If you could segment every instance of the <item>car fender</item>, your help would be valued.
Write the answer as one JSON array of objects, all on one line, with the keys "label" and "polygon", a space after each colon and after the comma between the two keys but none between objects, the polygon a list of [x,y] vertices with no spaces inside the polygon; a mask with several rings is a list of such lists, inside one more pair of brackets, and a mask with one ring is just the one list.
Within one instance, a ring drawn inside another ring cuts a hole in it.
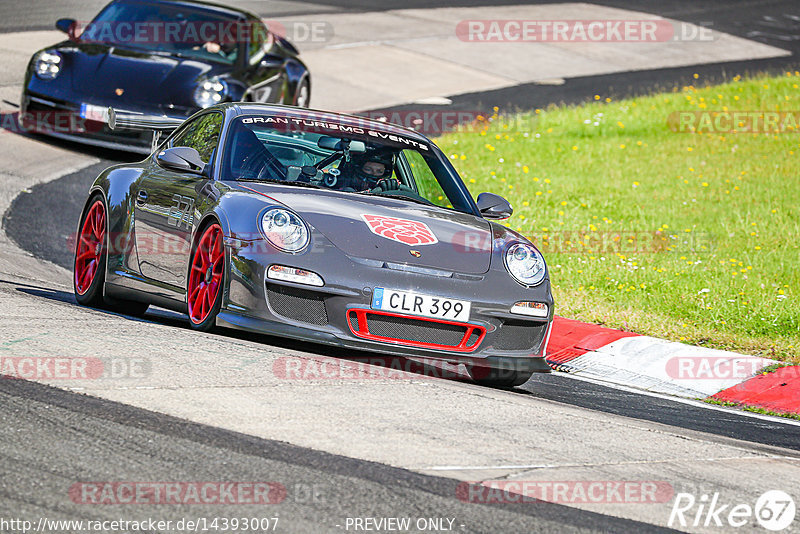
[{"label": "car fender", "polygon": [[[98,194],[103,197],[107,210],[107,235],[108,251],[106,262],[106,282],[113,281],[115,277],[114,271],[121,269],[134,272],[138,271],[138,265],[132,233],[132,220],[135,185],[141,174],[141,168],[126,166],[116,166],[104,170],[95,180],[90,188],[86,202],[81,213],[81,219],[88,208],[92,197]],[[77,228],[76,237],[80,232],[80,227]]]},{"label": "car fender", "polygon": [[[515,231],[493,221],[490,221],[493,235],[492,254],[490,270],[500,272],[512,279],[506,268],[504,256],[508,247],[514,243],[521,243],[528,244],[539,250],[529,239]],[[544,279],[537,286],[527,287],[515,281],[519,286],[520,295],[527,298],[548,304],[551,309],[550,314],[552,315],[553,298],[549,281],[550,269],[545,260],[546,268],[546,273]]]}]

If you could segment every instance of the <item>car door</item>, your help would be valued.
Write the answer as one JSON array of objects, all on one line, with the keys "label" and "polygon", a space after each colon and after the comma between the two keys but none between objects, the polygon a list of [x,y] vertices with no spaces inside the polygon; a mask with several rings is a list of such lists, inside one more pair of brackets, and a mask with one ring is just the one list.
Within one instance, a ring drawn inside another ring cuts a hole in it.
[{"label": "car door", "polygon": [[[196,208],[200,203],[200,197],[211,179],[196,173],[178,172],[161,167],[154,158],[149,168],[139,181],[134,210],[134,224],[140,272],[149,279],[180,288],[185,288],[191,245],[192,231],[195,217],[199,215]],[[210,161],[218,143],[223,121],[223,114],[215,111],[201,115],[186,125],[167,143],[167,147],[187,146],[196,149],[205,163]]]},{"label": "car door", "polygon": [[281,102],[283,98],[283,88],[285,84],[286,77],[284,65],[286,59],[281,55],[275,53],[274,37],[260,20],[253,20],[249,22],[252,27],[247,53],[247,64],[244,71],[243,80],[248,87],[244,95],[243,100],[256,102],[269,103]]}]

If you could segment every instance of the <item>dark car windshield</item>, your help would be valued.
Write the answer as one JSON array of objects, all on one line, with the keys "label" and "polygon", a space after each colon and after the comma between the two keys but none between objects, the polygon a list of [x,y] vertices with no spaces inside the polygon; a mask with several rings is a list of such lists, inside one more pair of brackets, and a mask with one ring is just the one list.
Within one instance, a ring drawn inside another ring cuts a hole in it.
[{"label": "dark car windshield", "polygon": [[353,194],[378,195],[401,199],[409,202],[433,205],[473,214],[472,203],[458,177],[436,149],[428,141],[373,129],[368,126],[358,127],[348,123],[303,119],[289,116],[240,117],[233,121],[226,139],[222,165],[222,180],[281,182],[290,185],[310,185]]},{"label": "dark car windshield", "polygon": [[78,38],[85,42],[95,42],[124,47],[171,54],[197,59],[233,64],[237,60],[239,35],[246,24],[210,11],[179,4],[169,4],[123,1],[110,3],[83,31]]}]

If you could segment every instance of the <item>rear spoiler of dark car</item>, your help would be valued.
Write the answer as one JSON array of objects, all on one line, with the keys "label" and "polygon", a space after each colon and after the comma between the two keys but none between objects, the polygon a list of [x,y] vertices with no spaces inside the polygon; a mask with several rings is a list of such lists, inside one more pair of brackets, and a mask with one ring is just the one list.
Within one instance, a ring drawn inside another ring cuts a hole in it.
[{"label": "rear spoiler of dark car", "polygon": [[182,124],[187,119],[177,117],[146,115],[139,113],[118,110],[110,107],[108,111],[108,124],[110,129],[115,130],[148,130],[153,131],[153,137],[152,148],[155,149],[162,134],[171,132]]}]

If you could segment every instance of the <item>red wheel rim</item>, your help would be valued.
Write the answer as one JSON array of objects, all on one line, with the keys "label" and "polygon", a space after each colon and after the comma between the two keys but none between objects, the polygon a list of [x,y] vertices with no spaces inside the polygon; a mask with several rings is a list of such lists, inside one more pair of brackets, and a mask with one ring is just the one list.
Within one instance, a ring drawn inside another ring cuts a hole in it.
[{"label": "red wheel rim", "polygon": [[88,291],[100,268],[100,262],[105,242],[106,224],[105,208],[102,200],[97,200],[91,207],[86,216],[79,236],[79,240],[76,252],[75,268],[74,270],[76,291],[82,295]]},{"label": "red wheel rim", "polygon": [[199,324],[206,320],[214,307],[222,282],[224,270],[224,251],[222,243],[222,230],[218,224],[213,224],[204,231],[197,245],[192,262],[187,291],[187,301],[190,320],[195,324]]}]

